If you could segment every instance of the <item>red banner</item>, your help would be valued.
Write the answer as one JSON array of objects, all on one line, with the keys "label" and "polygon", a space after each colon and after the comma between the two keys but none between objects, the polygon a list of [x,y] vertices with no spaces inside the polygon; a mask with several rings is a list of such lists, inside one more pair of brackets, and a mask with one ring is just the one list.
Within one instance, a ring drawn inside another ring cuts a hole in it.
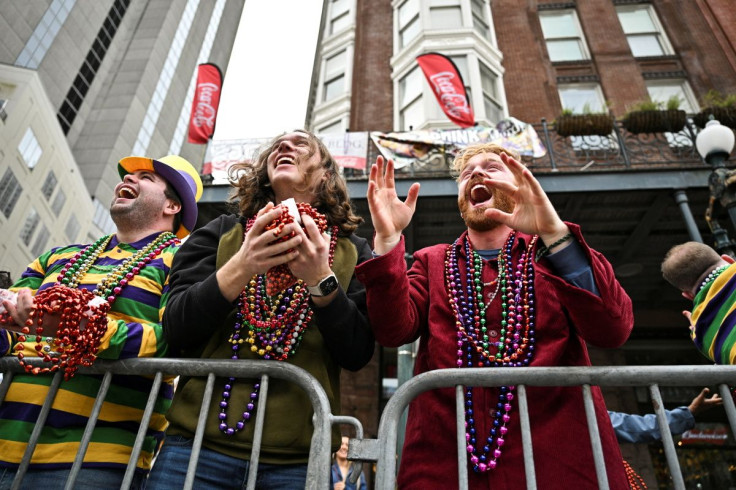
[{"label": "red banner", "polygon": [[443,111],[452,122],[463,128],[471,127],[475,124],[473,111],[470,105],[462,78],[456,66],[450,58],[438,53],[429,53],[418,56],[416,59],[432,89]]},{"label": "red banner", "polygon": [[213,63],[205,63],[198,66],[198,72],[189,125],[188,142],[196,144],[206,144],[214,133],[217,111],[219,103],[222,84],[222,77],[220,69]]}]

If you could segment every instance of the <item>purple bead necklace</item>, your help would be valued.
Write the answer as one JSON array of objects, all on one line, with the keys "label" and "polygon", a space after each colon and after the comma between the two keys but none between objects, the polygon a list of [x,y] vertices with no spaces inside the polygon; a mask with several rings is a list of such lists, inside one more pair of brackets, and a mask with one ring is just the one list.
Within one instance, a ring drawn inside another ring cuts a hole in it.
[{"label": "purple bead necklace", "polygon": [[[533,248],[538,236],[532,238],[527,248],[521,255],[517,264],[513,266],[512,251],[516,233],[511,232],[498,256],[498,278],[501,295],[501,327],[498,340],[491,342],[487,334],[486,317],[486,305],[483,299],[483,260],[473,248],[467,236],[461,244],[459,239],[446,250],[445,273],[449,301],[457,320],[457,367],[515,367],[528,366],[534,354],[535,322],[536,315],[534,289]],[[482,473],[495,468],[501,455],[511,415],[515,386],[501,386],[490,430],[481,448],[478,444],[473,403],[473,387],[466,387],[465,398],[466,442],[474,472]],[[460,272],[458,252],[458,244],[463,246],[466,259],[465,278]]]}]

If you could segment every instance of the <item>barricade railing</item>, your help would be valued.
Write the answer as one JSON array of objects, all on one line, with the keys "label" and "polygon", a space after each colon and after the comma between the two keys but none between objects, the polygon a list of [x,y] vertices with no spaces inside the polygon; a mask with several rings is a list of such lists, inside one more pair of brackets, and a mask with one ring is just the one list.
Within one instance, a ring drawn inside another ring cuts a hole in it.
[{"label": "barricade railing", "polygon": [[[718,366],[696,365],[691,366],[626,366],[604,367],[536,367],[505,369],[474,368],[437,370],[418,375],[399,387],[389,400],[381,416],[377,440],[351,441],[350,458],[366,461],[376,461],[376,489],[394,489],[396,485],[396,445],[400,418],[410,401],[422,393],[432,389],[456,387],[456,420],[458,467],[458,488],[467,490],[468,486],[464,417],[464,386],[483,387],[516,386],[519,403],[521,432],[527,489],[537,489],[533,453],[533,435],[530,428],[526,386],[581,386],[599,489],[609,488],[590,386],[648,387],[659,427],[669,428],[659,388],[661,386],[719,386],[732,434],[736,437],[736,410],[728,385],[736,385],[736,366]],[[684,490],[685,486],[671,432],[666,429],[660,430],[665,454],[674,489]]]},{"label": "barricade railing", "polygon": [[[72,489],[113,375],[149,375],[154,380],[123,482],[123,489],[130,485],[163,375],[173,375],[207,377],[207,381],[184,488],[192,488],[216,377],[261,378],[261,385],[247,488],[255,488],[266,403],[270,377],[293,382],[305,391],[314,409],[313,432],[308,463],[306,489],[329,488],[331,428],[334,424],[354,425],[357,437],[350,441],[349,460],[376,462],[375,489],[394,489],[396,485],[397,441],[401,416],[411,400],[431,389],[456,387],[456,423],[458,470],[458,489],[468,489],[464,425],[464,386],[484,387],[517,386],[525,474],[528,489],[537,489],[526,387],[531,386],[581,386],[598,484],[601,490],[609,487],[590,386],[611,387],[647,387],[660,428],[668,426],[659,386],[680,386],[697,387],[718,385],[732,434],[736,437],[736,410],[729,385],[736,385],[736,366],[623,366],[601,367],[538,367],[507,369],[470,368],[438,370],[419,375],[402,384],[391,397],[382,414],[376,439],[365,438],[360,422],[356,418],[332,415],[327,397],[318,381],[305,371],[289,364],[266,361],[249,361],[178,359],[132,359],[112,362],[99,361],[93,366],[79,371],[104,376],[66,486]],[[38,418],[12,488],[19,488],[62,378],[56,373]],[[670,430],[660,430],[666,459],[674,489],[686,489]],[[0,389],[0,404],[4,399],[15,373],[24,371],[15,358],[0,359],[0,373],[4,374]]]},{"label": "barricade railing", "polygon": [[[362,427],[357,419],[332,415],[329,401],[324,390],[316,379],[304,370],[289,364],[269,361],[246,361],[183,359],[131,359],[109,362],[98,360],[92,367],[80,368],[79,373],[104,375],[65,488],[73,488],[113,375],[136,375],[153,376],[153,383],[127,467],[122,487],[128,489],[133,479],[136,466],[163,376],[172,375],[206,377],[207,381],[196,430],[184,489],[192,488],[210,405],[214,390],[215,377],[260,378],[259,404],[256,416],[249,471],[246,486],[247,490],[255,488],[262,437],[263,423],[268,401],[268,383],[270,378],[282,379],[294,383],[303,389],[309,399],[314,411],[313,424],[314,428],[311,441],[306,480],[306,488],[329,488],[331,456],[331,426],[336,423],[354,425],[359,439],[363,437]],[[33,453],[57,392],[62,382],[62,375],[56,372],[53,379],[12,485],[13,489],[18,488],[29,466]],[[0,404],[4,400],[15,373],[24,371],[15,357],[0,359],[0,373],[4,374],[0,389]],[[30,361],[35,364],[39,359]]]}]

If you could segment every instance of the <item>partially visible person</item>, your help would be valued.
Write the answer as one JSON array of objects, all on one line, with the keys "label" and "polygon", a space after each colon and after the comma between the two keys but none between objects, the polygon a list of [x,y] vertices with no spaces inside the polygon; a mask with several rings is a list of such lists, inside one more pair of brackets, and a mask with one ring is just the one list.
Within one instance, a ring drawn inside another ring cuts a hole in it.
[{"label": "partially visible person", "polygon": [[[239,215],[222,215],[195,232],[182,247],[173,264],[170,300],[164,316],[164,332],[169,345],[187,357],[206,359],[262,359],[290,363],[312,374],[324,389],[333,413],[340,413],[340,369],[359,370],[372,358],[375,342],[366,316],[365,289],[354,275],[355,266],[371,258],[370,245],[353,233],[362,220],[354,214],[339,167],[322,142],[310,132],[299,130],[275,137],[253,162],[233,167]],[[256,412],[261,409],[259,379],[216,378],[217,395],[211,401],[194,488],[242,486],[247,481]],[[313,428],[313,409],[304,391],[291,381],[271,379],[269,389],[257,475],[258,489],[304,489]],[[168,418],[171,424],[148,483],[154,488],[181,488],[184,481],[207,379],[185,377],[178,386]],[[335,426],[332,436],[333,451],[340,446],[340,432]]]},{"label": "partially visible person", "polygon": [[[89,245],[74,244],[51,249],[32,262],[10,290],[18,292],[17,302],[2,301],[8,311],[0,339],[0,354],[33,359],[41,354],[57,361],[72,373],[72,358],[81,351],[93,358],[112,360],[142,357],[163,357],[167,351],[160,321],[169,293],[168,275],[180,239],[187,236],[196,223],[198,200],[202,192],[201,179],[191,164],[181,157],[171,155],[156,159],[135,156],[123,158],[117,165],[121,181],[115,188],[109,211],[117,230]],[[120,488],[153,381],[149,376],[114,375],[77,478],[75,488]],[[74,460],[94,403],[103,380],[102,376],[78,373],[61,384],[23,480],[23,488],[63,488]],[[19,374],[14,377],[0,409],[0,489],[10,488],[54,376],[50,374]],[[167,379],[161,386],[136,467],[133,488],[142,488],[167,426],[165,415],[173,395],[172,379]],[[89,307],[95,318],[86,320],[81,315],[60,325],[60,315],[53,312],[57,301],[92,296],[98,306],[92,308],[87,304],[67,305],[66,316]],[[28,316],[44,311],[42,332]],[[87,335],[98,336],[99,346],[85,341]],[[83,334],[74,337],[69,333],[77,329]]]},{"label": "partially visible person", "polygon": [[[608,411],[618,441],[622,443],[647,443],[661,440],[661,434],[656,414],[638,415],[612,411]],[[718,394],[714,394],[709,398],[705,398],[711,391],[707,388],[703,388],[699,394],[694,398],[688,406],[683,406],[670,410],[665,410],[670,431],[675,436],[693,428],[695,424],[695,415],[713,407],[724,404],[722,399]]]},{"label": "partially visible person", "polygon": [[736,269],[733,258],[728,255],[720,255],[711,247],[702,243],[693,241],[673,246],[667,253],[660,267],[665,280],[681,291],[682,296],[693,301],[693,310],[683,312],[690,325],[690,335],[698,350],[707,358],[717,364],[736,364],[736,340],[731,334],[736,326]]},{"label": "partially visible person", "polygon": [[[396,194],[393,161],[379,158],[371,169],[367,198],[375,231],[374,250],[377,257],[358,266],[358,277],[366,286],[369,316],[378,342],[385,346],[398,346],[420,340],[414,374],[440,369],[460,370],[466,368],[512,369],[525,366],[590,366],[586,342],[599,347],[615,348],[625,343],[633,326],[632,304],[604,256],[587,245],[577,225],[562,221],[535,176],[505,148],[494,144],[470,145],[457,156],[452,166],[458,176],[458,208],[468,228],[452,244],[435,245],[415,252],[412,266],[407,272],[403,231],[412,219],[420,185],[411,186],[405,203]],[[581,387],[550,387],[526,387],[537,481],[547,488],[597,488],[597,477],[589,438]],[[525,488],[526,482],[518,404],[514,385],[490,388],[468,386],[464,389],[467,466],[469,488]],[[457,414],[454,388],[423,392],[410,403],[405,439],[398,476],[399,489],[443,489],[457,487],[457,442],[453,422]],[[622,458],[599,388],[591,388],[610,489],[629,488]]]},{"label": "partially visible person", "polygon": [[8,271],[1,270],[0,273],[0,289],[7,289],[12,286],[12,281],[10,272]]},{"label": "partially visible person", "polygon": [[331,478],[330,482],[333,490],[367,490],[365,479],[362,470],[353,484],[350,481],[357,469],[352,462],[347,459],[349,446],[349,437],[342,435],[342,442],[338,451],[334,453],[333,460],[331,467]]}]

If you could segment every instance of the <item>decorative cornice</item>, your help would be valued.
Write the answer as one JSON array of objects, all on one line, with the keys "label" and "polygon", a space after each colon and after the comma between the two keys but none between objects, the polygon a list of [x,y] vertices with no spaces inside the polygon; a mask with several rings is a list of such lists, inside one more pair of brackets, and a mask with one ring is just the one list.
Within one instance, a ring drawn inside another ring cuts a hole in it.
[{"label": "decorative cornice", "polygon": [[558,84],[565,83],[593,82],[599,82],[600,80],[599,75],[577,75],[575,76],[558,76],[556,79]]},{"label": "decorative cornice", "polygon": [[674,71],[646,72],[642,73],[642,75],[645,80],[663,79],[686,78],[686,73],[682,70],[676,70]]},{"label": "decorative cornice", "polygon": [[577,7],[575,2],[558,2],[556,3],[546,3],[538,4],[537,8],[539,11],[550,10],[568,9]]}]

